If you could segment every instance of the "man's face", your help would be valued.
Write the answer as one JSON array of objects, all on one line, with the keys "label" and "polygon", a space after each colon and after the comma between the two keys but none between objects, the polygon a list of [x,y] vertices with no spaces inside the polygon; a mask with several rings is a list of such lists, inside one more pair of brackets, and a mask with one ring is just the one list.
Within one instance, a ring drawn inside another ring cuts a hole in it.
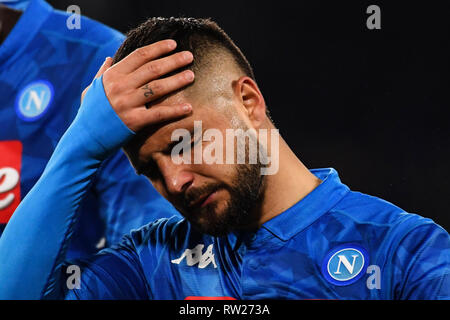
[{"label": "man's face", "polygon": [[[230,164],[225,162],[209,164],[202,159],[201,163],[194,164],[195,152],[199,150],[197,144],[202,144],[202,151],[213,141],[202,141],[203,133],[209,129],[216,129],[222,133],[222,155],[226,156],[226,129],[248,129],[244,115],[238,111],[232,100],[222,101],[197,102],[187,101],[182,95],[178,94],[165,100],[164,104],[188,102],[193,106],[193,113],[188,117],[142,132],[126,149],[129,157],[138,172],[147,176],[158,191],[169,201],[198,229],[202,232],[216,236],[224,235],[231,231],[246,228],[253,227],[257,218],[253,216],[255,205],[260,202],[263,188],[263,178],[260,174],[260,164],[237,164],[235,160]],[[180,142],[171,140],[172,134],[176,129],[185,129],[189,131],[191,138],[189,142],[191,157],[190,163],[175,163],[171,149]],[[197,126],[197,132],[202,134],[199,141],[194,134],[194,121],[201,121],[201,132]],[[233,143],[236,155],[237,143]]]}]

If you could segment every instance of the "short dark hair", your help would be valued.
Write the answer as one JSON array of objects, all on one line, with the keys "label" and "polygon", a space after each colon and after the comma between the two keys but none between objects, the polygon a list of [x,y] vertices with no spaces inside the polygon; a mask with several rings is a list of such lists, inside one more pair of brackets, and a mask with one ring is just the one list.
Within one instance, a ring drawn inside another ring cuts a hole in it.
[{"label": "short dark hair", "polygon": [[[169,76],[186,69],[194,70],[194,72],[201,71],[202,59],[211,50],[217,49],[224,50],[229,53],[240,70],[247,76],[257,82],[252,67],[243,53],[235,44],[231,38],[218,26],[218,24],[209,18],[175,17],[152,17],[137,27],[129,31],[125,40],[117,51],[113,59],[113,63],[117,63],[138,48],[166,39],[174,39],[177,43],[177,47],[171,54],[176,52],[187,51],[192,52],[194,59],[193,63],[185,67],[170,73],[164,76]],[[269,108],[266,108],[266,114],[270,121],[274,123],[270,114]]]},{"label": "short dark hair", "polygon": [[208,18],[197,18],[175,17],[166,18],[162,17],[152,17],[134,29],[128,32],[126,39],[115,54],[114,59],[114,63],[118,62],[138,48],[166,39],[174,39],[177,43],[177,48],[171,53],[183,51],[187,50],[193,53],[194,59],[193,64],[175,71],[178,72],[184,69],[190,69],[196,72],[201,64],[202,57],[210,50],[216,48],[222,49],[230,53],[237,65],[245,75],[256,81],[252,67],[244,55],[231,39],[215,22]]}]

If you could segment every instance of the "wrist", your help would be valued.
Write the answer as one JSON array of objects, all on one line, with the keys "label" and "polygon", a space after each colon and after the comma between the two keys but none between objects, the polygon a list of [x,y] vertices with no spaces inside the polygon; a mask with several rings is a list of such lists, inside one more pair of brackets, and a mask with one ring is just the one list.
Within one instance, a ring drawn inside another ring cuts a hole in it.
[{"label": "wrist", "polygon": [[98,157],[104,159],[120,148],[136,134],[127,127],[116,113],[109,102],[104,90],[102,79],[103,77],[94,80],[91,86],[84,97],[83,102],[74,121],[73,125],[78,126],[76,136],[86,134],[90,137],[85,141],[89,144],[86,147]]}]

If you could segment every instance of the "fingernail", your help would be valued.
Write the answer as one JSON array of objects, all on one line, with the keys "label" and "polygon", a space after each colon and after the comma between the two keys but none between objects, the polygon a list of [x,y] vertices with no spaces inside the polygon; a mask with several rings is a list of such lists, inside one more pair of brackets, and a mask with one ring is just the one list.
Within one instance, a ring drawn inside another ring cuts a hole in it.
[{"label": "fingernail", "polygon": [[193,59],[193,56],[191,52],[187,51],[184,53],[184,56],[186,60],[189,60]]},{"label": "fingernail", "polygon": [[185,105],[182,107],[184,112],[190,112],[192,108],[191,105]]},{"label": "fingernail", "polygon": [[194,78],[194,73],[191,71],[186,71],[185,74],[186,79],[189,81],[193,80]]},{"label": "fingernail", "polygon": [[169,49],[173,49],[175,48],[177,44],[175,40],[169,40],[168,45]]}]

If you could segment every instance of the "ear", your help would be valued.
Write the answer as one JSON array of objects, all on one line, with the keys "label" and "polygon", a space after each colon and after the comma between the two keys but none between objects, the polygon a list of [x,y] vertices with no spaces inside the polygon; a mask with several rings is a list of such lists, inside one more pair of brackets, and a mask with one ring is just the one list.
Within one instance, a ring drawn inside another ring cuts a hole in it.
[{"label": "ear", "polygon": [[243,107],[245,112],[249,119],[252,123],[253,127],[259,128],[266,119],[266,105],[263,96],[254,80],[247,76],[241,76],[235,84],[235,93]]}]

